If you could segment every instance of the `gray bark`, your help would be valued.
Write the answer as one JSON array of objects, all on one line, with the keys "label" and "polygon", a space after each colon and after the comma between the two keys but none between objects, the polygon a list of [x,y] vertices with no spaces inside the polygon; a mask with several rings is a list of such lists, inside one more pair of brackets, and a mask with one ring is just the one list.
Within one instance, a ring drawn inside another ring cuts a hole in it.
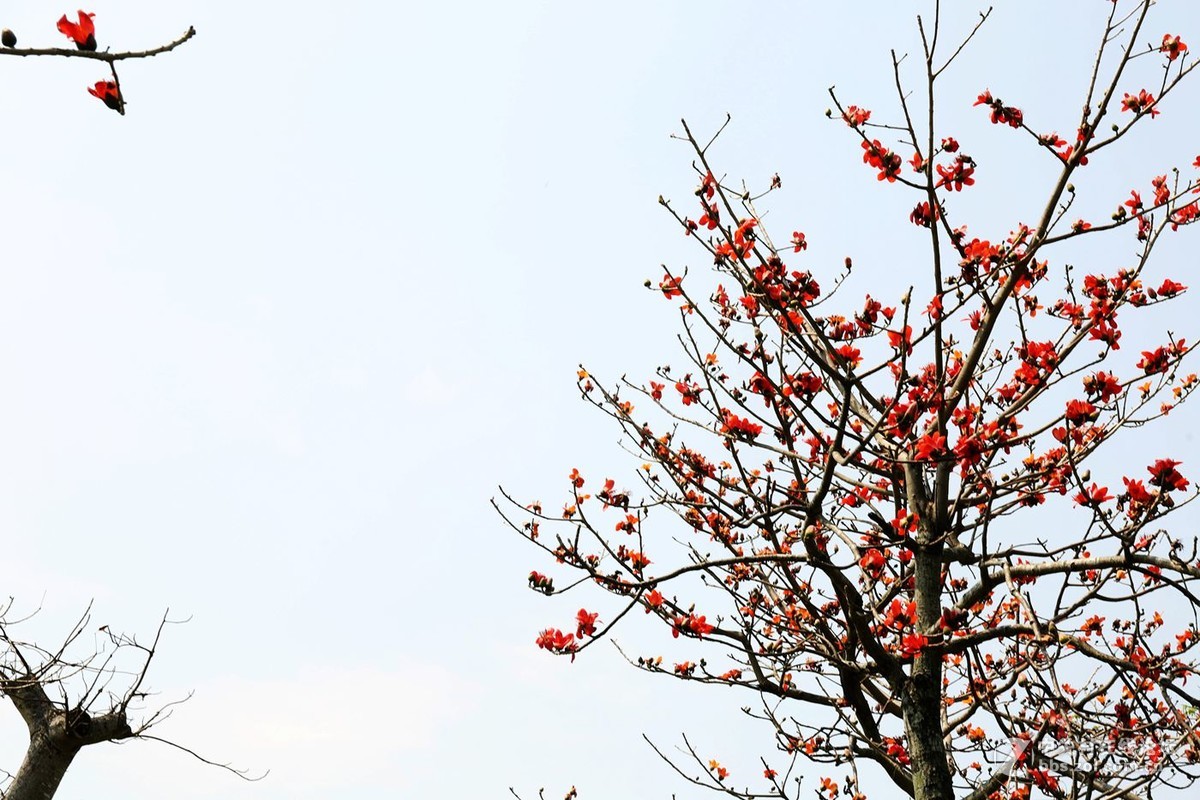
[{"label": "gray bark", "polygon": [[5,800],[49,800],[53,798],[68,768],[79,751],[90,744],[127,738],[133,735],[122,707],[94,717],[82,709],[66,709],[51,701],[35,676],[3,680],[0,687],[10,699],[27,724],[30,740],[23,762],[4,796]]}]

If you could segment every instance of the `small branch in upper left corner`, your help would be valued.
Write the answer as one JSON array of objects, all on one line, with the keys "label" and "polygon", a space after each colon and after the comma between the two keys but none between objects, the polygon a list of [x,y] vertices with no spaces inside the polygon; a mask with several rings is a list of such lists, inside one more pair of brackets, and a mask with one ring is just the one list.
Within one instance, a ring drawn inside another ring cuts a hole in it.
[{"label": "small branch in upper left corner", "polygon": [[147,50],[118,52],[98,51],[92,12],[78,11],[78,22],[72,22],[64,14],[57,23],[58,30],[74,42],[76,49],[56,48],[16,48],[17,36],[7,28],[0,32],[0,55],[29,56],[55,56],[73,58],[82,58],[106,62],[110,68],[112,79],[99,81],[88,88],[88,92],[122,115],[125,115],[125,102],[116,68],[116,61],[146,58],[172,51],[196,35],[192,26],[181,36],[167,44]]}]

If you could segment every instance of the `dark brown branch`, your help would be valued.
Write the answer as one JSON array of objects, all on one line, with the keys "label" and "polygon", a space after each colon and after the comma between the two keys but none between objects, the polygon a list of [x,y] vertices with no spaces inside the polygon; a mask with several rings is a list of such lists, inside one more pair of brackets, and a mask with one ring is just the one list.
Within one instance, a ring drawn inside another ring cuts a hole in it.
[{"label": "dark brown branch", "polygon": [[103,61],[111,64],[118,61],[153,57],[174,50],[195,36],[196,32],[194,27],[190,27],[185,33],[174,41],[156,48],[140,51],[107,52],[85,51],[63,48],[0,48],[0,55],[19,56],[53,56]]}]

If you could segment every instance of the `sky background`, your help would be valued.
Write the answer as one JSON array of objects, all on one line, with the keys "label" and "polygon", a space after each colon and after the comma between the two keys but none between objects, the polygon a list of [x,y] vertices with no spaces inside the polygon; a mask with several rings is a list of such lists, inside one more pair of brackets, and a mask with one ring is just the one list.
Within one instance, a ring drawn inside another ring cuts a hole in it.
[{"label": "sky background", "polygon": [[[99,625],[149,636],[164,611],[191,622],[169,628],[149,680],[163,702],[194,694],[157,733],[215,759],[270,777],[248,784],[153,741],[88,748],[71,768],[59,797],[293,800],[312,798],[505,797],[509,786],[554,798],[576,783],[583,798],[698,796],[658,761],[640,734],[673,748],[681,731],[740,778],[756,774],[771,737],[737,712],[754,698],[640,674],[605,645],[570,663],[535,650],[538,629],[568,626],[583,596],[548,601],[525,588],[528,570],[554,568],[503,526],[488,504],[501,482],[521,498],[561,503],[568,471],[619,476],[637,467],[616,445],[617,431],[577,399],[575,368],[640,378],[676,354],[673,309],[641,282],[702,258],[656,204],[660,193],[688,208],[695,182],[687,148],[670,137],[685,116],[701,136],[734,115],[713,155],[726,175],[761,188],[777,170],[785,183],[768,207],[777,240],[804,229],[811,244],[805,267],[829,276],[847,254],[856,261],[856,289],[894,297],[926,274],[921,240],[906,219],[912,196],[877,184],[849,130],[824,118],[828,87],[885,119],[895,110],[888,51],[918,53],[915,18],[929,3],[535,2],[344,3],[109,0],[92,7],[101,47],[143,50],[195,26],[199,35],[175,53],[120,67],[129,113],[122,119],[85,92],[106,71],[86,60],[0,59],[5,151],[0,178],[0,530],[4,530],[3,588],[19,612],[42,611],[15,633],[48,644],[93,600],[87,647]],[[1023,109],[1038,130],[1073,131],[1104,4],[1004,2],[942,86],[943,128],[980,162],[977,188],[954,201],[968,223],[995,238],[1036,214],[1053,174],[1047,157],[970,105],[984,88]],[[1103,220],[1133,187],[1196,156],[1194,87],[1185,87],[1152,123],[1080,176],[1081,216]],[[63,46],[53,23],[66,8],[9,2],[0,19],[27,46]],[[1144,40],[1175,32],[1200,46],[1200,8],[1168,0],[1154,10]],[[1127,445],[1189,460],[1190,417],[1183,413]],[[1151,274],[1191,282],[1195,251],[1169,240]],[[0,767],[17,768],[25,728],[12,710],[0,718]],[[1133,250],[1127,242],[1079,254],[1112,269]],[[954,2],[944,36],[967,31],[977,7]],[[663,643],[635,621],[621,641]],[[1188,314],[1160,322],[1187,336]],[[686,645],[665,645],[668,659],[692,657]]]}]

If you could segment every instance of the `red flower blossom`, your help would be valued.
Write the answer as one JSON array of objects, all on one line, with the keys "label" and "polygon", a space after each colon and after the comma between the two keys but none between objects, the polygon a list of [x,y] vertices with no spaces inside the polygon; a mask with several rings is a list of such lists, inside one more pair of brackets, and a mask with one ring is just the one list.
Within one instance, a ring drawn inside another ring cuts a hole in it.
[{"label": "red flower blossom", "polygon": [[1195,201],[1175,210],[1170,216],[1171,227],[1173,231],[1177,230],[1179,226],[1188,224],[1196,220],[1200,215],[1200,209]]},{"label": "red flower blossom", "polygon": [[565,634],[559,629],[545,629],[540,633],[535,642],[540,649],[545,649],[557,654],[569,653],[573,654],[577,651],[578,647],[573,634]]},{"label": "red flower blossom", "polygon": [[739,417],[728,410],[723,410],[723,421],[720,432],[724,434],[730,434],[744,438],[753,439],[762,433],[763,426],[752,422],[748,419]]},{"label": "red flower blossom", "polygon": [[1076,425],[1093,421],[1098,417],[1099,413],[1095,406],[1089,402],[1077,399],[1073,399],[1067,403],[1065,414],[1066,420]]},{"label": "red flower blossom", "polygon": [[914,625],[916,621],[916,604],[914,600],[905,603],[896,598],[892,603],[884,619],[884,625],[897,630]]},{"label": "red flower blossom", "polygon": [[940,187],[945,186],[948,191],[961,191],[964,186],[969,186],[974,184],[973,174],[975,170],[975,162],[968,157],[960,154],[952,166],[948,168],[937,164],[936,169],[940,179],[935,186]]},{"label": "red flower blossom", "polygon": [[1161,346],[1152,351],[1142,351],[1142,359],[1137,362],[1136,367],[1142,369],[1147,375],[1166,372],[1169,366],[1171,355],[1167,348]]},{"label": "red flower blossom", "polygon": [[650,613],[652,609],[658,608],[663,605],[665,599],[661,592],[656,589],[649,592],[645,595],[646,613]]},{"label": "red flower blossom", "polygon": [[878,577],[886,563],[886,559],[882,552],[876,548],[871,548],[865,552],[858,562],[861,569],[873,577]]},{"label": "red flower blossom", "polygon": [[1181,292],[1187,289],[1187,287],[1170,279],[1166,279],[1156,291],[1157,295],[1161,297],[1172,297]]},{"label": "red flower blossom", "polygon": [[681,632],[687,632],[700,638],[713,631],[716,627],[706,622],[706,616],[698,616],[691,614],[687,618],[679,617],[673,621],[672,630],[673,637],[677,639]]},{"label": "red flower blossom", "polygon": [[1165,53],[1169,61],[1175,61],[1180,55],[1188,50],[1187,45],[1181,41],[1178,35],[1173,36],[1169,34],[1164,34],[1160,48],[1160,52]]},{"label": "red flower blossom", "polygon": [[887,330],[887,334],[890,346],[895,349],[902,350],[906,355],[912,352],[912,326],[906,326],[903,332]]},{"label": "red flower blossom", "polygon": [[58,30],[72,40],[80,51],[94,51],[98,48],[94,33],[93,13],[89,13],[79,10],[78,15],[79,23],[70,22],[65,14],[60,19],[57,24]]},{"label": "red flower blossom", "polygon": [[862,147],[864,151],[863,162],[879,170],[877,179],[892,182],[900,175],[902,164],[901,156],[884,147],[877,139],[870,142],[862,141]]},{"label": "red flower blossom", "polygon": [[992,96],[990,91],[986,91],[979,95],[974,105],[988,105],[991,109],[991,123],[996,124],[1007,124],[1014,128],[1020,128],[1023,123],[1023,114],[1019,108],[1004,106],[1000,100]]},{"label": "red flower blossom", "polygon": [[1153,94],[1146,92],[1143,88],[1137,96],[1126,93],[1122,101],[1122,111],[1130,111],[1138,115],[1144,114],[1148,111],[1152,118],[1156,116],[1160,113],[1154,106],[1156,101]]},{"label": "red flower blossom", "polygon": [[1129,500],[1131,504],[1130,515],[1133,516],[1140,508],[1149,506],[1153,503],[1156,496],[1148,491],[1141,480],[1134,480],[1127,478],[1123,478]]},{"label": "red flower blossom", "polygon": [[893,758],[902,765],[909,765],[911,760],[904,746],[894,738],[886,736],[883,740],[886,746],[887,755]]},{"label": "red flower blossom", "polygon": [[659,285],[659,287],[667,299],[682,295],[680,279],[665,274]]},{"label": "red flower blossom", "polygon": [[852,128],[857,128],[867,122],[872,114],[869,110],[850,105],[842,115],[843,120]]},{"label": "red flower blossom", "polygon": [[117,85],[111,81],[99,81],[93,87],[89,87],[88,92],[104,102],[106,106],[113,110],[120,112],[122,109],[122,99]]},{"label": "red flower blossom", "polygon": [[856,367],[860,364],[862,359],[860,350],[848,344],[840,347],[835,351],[840,358],[852,368]]},{"label": "red flower blossom", "polygon": [[[928,645],[928,638],[920,634],[908,634],[902,637],[901,644],[901,655],[904,657],[914,657],[920,653],[922,649]],[[906,763],[907,756],[905,753],[905,760],[901,763]]]},{"label": "red flower blossom", "polygon": [[1167,184],[1167,175],[1161,175],[1152,179],[1152,186],[1154,190],[1154,195],[1155,205],[1162,205],[1168,202],[1170,198],[1171,192]]},{"label": "red flower blossom", "polygon": [[1190,483],[1175,469],[1181,462],[1170,459],[1159,459],[1147,468],[1151,475],[1150,483],[1161,488],[1166,491],[1185,490]]},{"label": "red flower blossom", "polygon": [[577,614],[577,631],[575,635],[580,639],[586,636],[594,636],[596,629],[595,623],[598,617],[598,612],[589,612],[581,608]]},{"label": "red flower blossom", "polygon": [[941,144],[942,150],[946,152],[956,152],[959,148],[959,144],[955,138],[951,137],[946,137],[942,139]]},{"label": "red flower blossom", "polygon": [[1107,487],[1099,487],[1097,484],[1093,483],[1090,488],[1085,489],[1078,494],[1073,498],[1075,502],[1080,505],[1098,505],[1113,499],[1109,492]]},{"label": "red flower blossom", "polygon": [[804,233],[797,231],[793,231],[792,243],[794,247],[794,252],[800,252],[803,250],[807,249],[807,244]]},{"label": "red flower blossom", "polygon": [[552,579],[536,571],[531,571],[528,577],[530,588],[548,595],[553,593],[554,588]]},{"label": "red flower blossom", "polygon": [[923,201],[916,206],[910,215],[910,221],[919,226],[929,228],[938,218],[938,209],[935,205],[932,209],[930,205],[927,201]]},{"label": "red flower blossom", "polygon": [[1101,371],[1083,378],[1084,391],[1091,397],[1099,397],[1100,401],[1106,403],[1121,392],[1120,381],[1111,373]]},{"label": "red flower blossom", "polygon": [[689,380],[685,381],[678,381],[675,385],[676,390],[680,393],[682,402],[686,406],[700,401],[700,387]]},{"label": "red flower blossom", "polygon": [[936,432],[933,432],[924,436],[917,440],[914,456],[914,460],[919,461],[927,461],[946,453],[946,437]]}]

